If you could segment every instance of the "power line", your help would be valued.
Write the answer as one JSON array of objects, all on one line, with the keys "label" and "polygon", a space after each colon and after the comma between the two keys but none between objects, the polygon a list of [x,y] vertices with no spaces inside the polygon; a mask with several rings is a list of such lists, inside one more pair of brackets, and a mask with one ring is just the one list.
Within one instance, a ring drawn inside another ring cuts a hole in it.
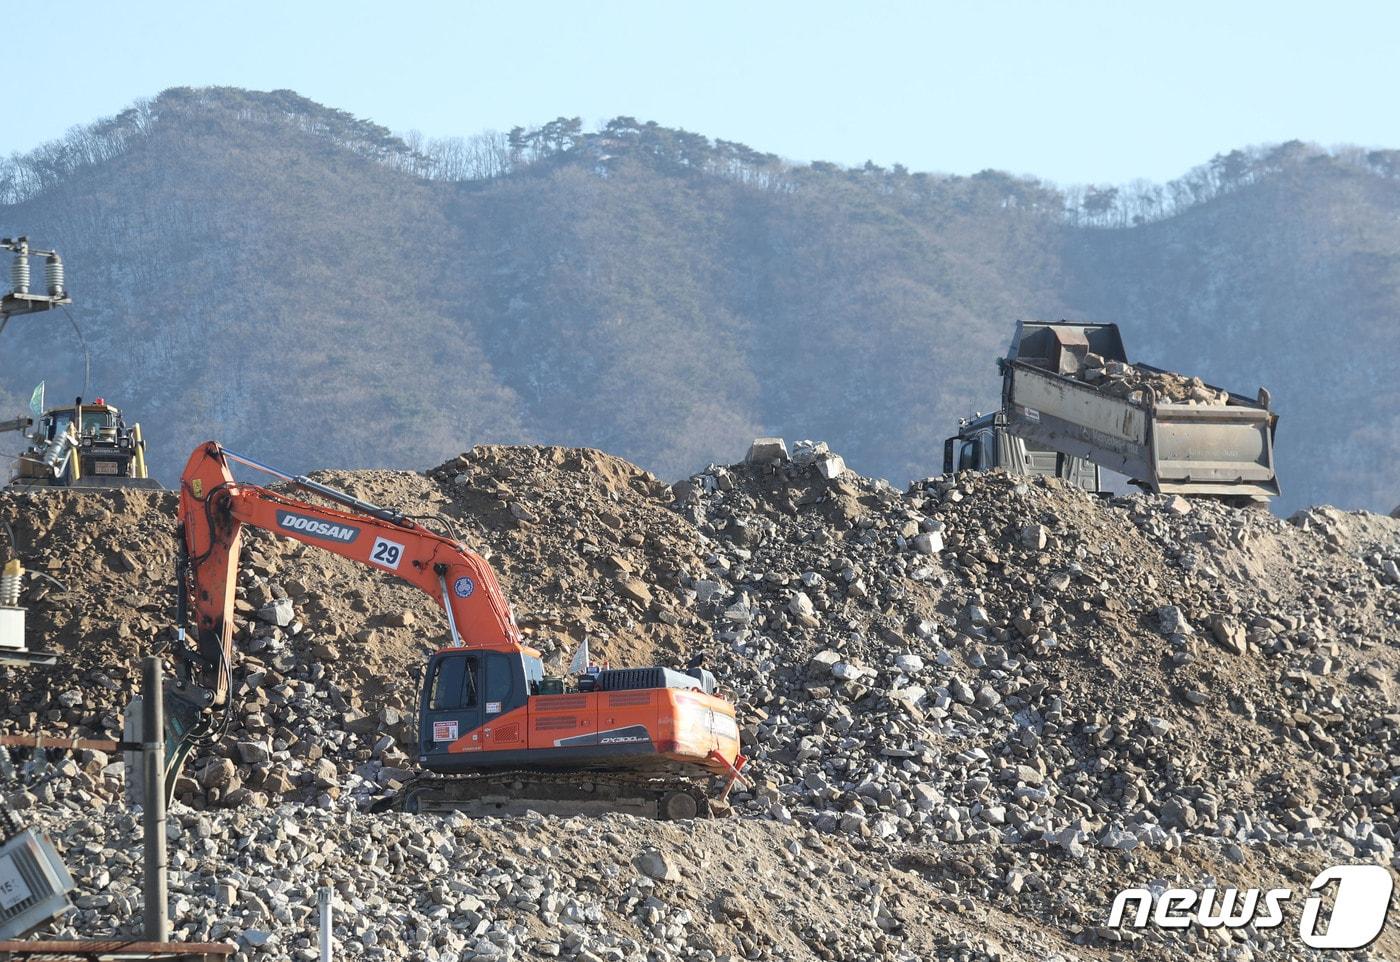
[{"label": "power line", "polygon": [[84,374],[83,389],[81,393],[81,397],[88,397],[90,385],[91,361],[90,354],[87,343],[81,329],[67,307],[63,306],[63,311],[73,328],[77,336],[83,352],[84,364]]}]

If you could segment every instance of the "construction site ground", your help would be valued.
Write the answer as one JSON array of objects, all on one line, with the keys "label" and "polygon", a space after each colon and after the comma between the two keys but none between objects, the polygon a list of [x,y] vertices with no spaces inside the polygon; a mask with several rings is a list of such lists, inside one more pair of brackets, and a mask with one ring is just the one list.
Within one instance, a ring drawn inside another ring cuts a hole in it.
[{"label": "construction site ground", "polygon": [[[820,446],[802,445],[792,455],[711,468],[671,484],[597,450],[482,446],[430,471],[323,472],[315,477],[375,503],[448,516],[496,569],[526,635],[559,673],[580,640],[611,665],[683,665],[699,653],[735,700],[757,783],[723,820],[665,823],[631,817],[491,819],[365,812],[409,778],[420,665],[447,635],[440,608],[387,575],[258,531],[244,542],[233,730],[219,746],[188,764],[171,814],[172,918],[178,939],[236,942],[241,958],[315,959],[315,889],[335,886],[338,950],[344,958],[445,959],[1284,959],[1313,957],[1298,938],[1298,913],[1312,877],[1334,863],[1393,864],[1400,767],[1400,519],[1316,507],[1290,518],[1144,494],[1104,500],[1054,482],[992,474],[923,479],[902,489],[852,473]],[[14,526],[26,564],[52,577],[26,588],[31,645],[60,653],[57,666],[3,669],[5,730],[112,739],[137,679],[137,658],[173,637],[174,494],[150,492],[0,492],[0,517]],[[123,759],[83,749],[24,764],[10,802],[51,834],[77,880],[76,909],[49,936],[91,938],[139,933],[140,821],[123,802]],[[1279,928],[1109,929],[1109,909],[1122,887],[1210,887],[1294,890]],[[1400,958],[1395,927],[1352,958]]]}]

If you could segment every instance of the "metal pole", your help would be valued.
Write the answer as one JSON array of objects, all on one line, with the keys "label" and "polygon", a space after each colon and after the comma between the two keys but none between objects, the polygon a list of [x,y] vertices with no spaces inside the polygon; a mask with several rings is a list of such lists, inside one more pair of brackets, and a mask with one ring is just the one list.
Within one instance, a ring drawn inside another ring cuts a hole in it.
[{"label": "metal pole", "polygon": [[162,665],[159,656],[148,656],[142,660],[142,740],[144,788],[143,810],[144,848],[143,896],[144,902],[144,939],[164,943],[168,938],[168,925],[166,812],[164,785],[163,712],[161,683]]},{"label": "metal pole", "polygon": [[[457,648],[464,647],[464,643],[459,633],[453,612],[452,603],[443,572],[439,570],[438,578],[442,593],[442,602],[446,615],[450,631],[451,646]],[[445,564],[439,566],[445,568]]]},{"label": "metal pole", "polygon": [[318,891],[318,901],[320,912],[319,944],[320,956],[320,962],[332,962],[332,889],[328,886],[322,886]]}]

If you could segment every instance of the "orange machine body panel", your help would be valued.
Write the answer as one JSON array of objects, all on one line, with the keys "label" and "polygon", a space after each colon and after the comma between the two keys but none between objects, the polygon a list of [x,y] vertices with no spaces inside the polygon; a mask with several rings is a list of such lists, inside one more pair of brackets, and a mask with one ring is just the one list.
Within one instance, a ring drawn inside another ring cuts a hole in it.
[{"label": "orange machine body panel", "polygon": [[[449,774],[515,767],[610,771],[698,766],[720,776],[740,755],[739,732],[731,704],[697,688],[682,687],[690,676],[650,668],[649,672],[669,685],[539,695],[505,677],[516,674],[514,662],[499,654],[444,648],[431,660],[424,689],[419,761],[430,770]],[[456,662],[468,663],[468,669],[459,671]],[[516,689],[526,692],[523,698],[514,697]],[[464,692],[454,701],[450,692]]]}]

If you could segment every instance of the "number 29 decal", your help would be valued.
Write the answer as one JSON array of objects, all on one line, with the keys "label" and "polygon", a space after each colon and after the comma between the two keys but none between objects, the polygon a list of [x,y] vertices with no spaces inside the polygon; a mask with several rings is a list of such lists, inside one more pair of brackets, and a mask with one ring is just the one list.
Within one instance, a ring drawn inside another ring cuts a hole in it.
[{"label": "number 29 decal", "polygon": [[382,537],[377,537],[370,553],[370,561],[378,566],[391,570],[397,570],[402,559],[404,545],[394,542]]}]

